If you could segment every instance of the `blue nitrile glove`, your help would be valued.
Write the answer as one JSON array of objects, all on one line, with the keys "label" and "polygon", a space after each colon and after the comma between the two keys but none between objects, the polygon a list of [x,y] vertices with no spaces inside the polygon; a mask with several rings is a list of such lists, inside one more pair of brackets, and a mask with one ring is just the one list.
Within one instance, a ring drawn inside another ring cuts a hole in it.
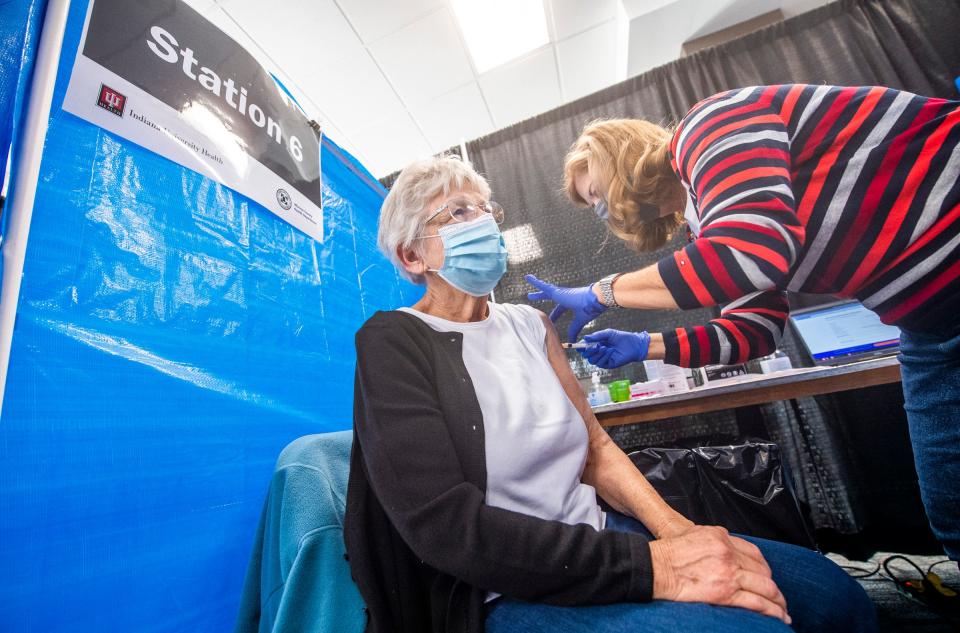
[{"label": "blue nitrile glove", "polygon": [[642,361],[646,359],[651,338],[648,332],[644,331],[638,333],[621,331],[613,329],[605,329],[582,337],[584,341],[592,344],[579,351],[590,363],[600,368],[609,369],[620,367],[631,362]]},{"label": "blue nitrile glove", "polygon": [[590,286],[575,288],[566,288],[552,285],[537,278],[533,275],[525,275],[526,281],[537,288],[538,292],[528,293],[528,300],[551,300],[557,304],[550,313],[549,318],[554,322],[569,309],[573,312],[573,319],[568,330],[569,342],[574,343],[583,327],[608,309],[598,299]]}]

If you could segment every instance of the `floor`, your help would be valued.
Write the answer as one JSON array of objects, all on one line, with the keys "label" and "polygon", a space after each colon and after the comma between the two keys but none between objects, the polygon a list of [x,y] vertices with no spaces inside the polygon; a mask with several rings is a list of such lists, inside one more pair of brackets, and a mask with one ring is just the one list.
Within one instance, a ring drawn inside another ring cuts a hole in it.
[{"label": "floor", "polygon": [[[888,552],[878,552],[865,561],[849,560],[841,555],[830,553],[829,557],[843,567],[853,576],[864,576],[858,580],[876,605],[881,633],[905,632],[910,633],[934,633],[960,631],[960,604],[951,612],[937,613],[925,604],[901,593],[883,569],[882,562],[895,554]],[[937,565],[933,570],[947,586],[960,591],[960,574],[956,562]],[[920,579],[920,574],[905,561],[895,560],[890,563],[891,572],[901,579]],[[926,572],[931,565],[947,559],[943,556],[930,556],[909,554],[908,557]],[[960,601],[960,595],[955,600]]]}]

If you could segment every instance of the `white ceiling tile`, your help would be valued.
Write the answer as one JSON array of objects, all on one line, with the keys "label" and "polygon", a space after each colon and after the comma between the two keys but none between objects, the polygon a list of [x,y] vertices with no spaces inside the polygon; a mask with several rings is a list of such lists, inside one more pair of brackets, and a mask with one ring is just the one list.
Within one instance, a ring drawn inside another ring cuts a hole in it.
[{"label": "white ceiling tile", "polygon": [[554,25],[556,29],[556,39],[562,40],[606,21],[615,18],[618,0],[551,0]]},{"label": "white ceiling tile", "polygon": [[690,34],[696,31],[696,25],[702,21],[700,17],[693,14],[689,0],[678,2],[671,2],[631,20],[629,26],[628,76],[636,75],[673,60],[680,56],[682,44]]},{"label": "white ceiling tile", "polygon": [[459,144],[461,140],[473,140],[494,130],[493,122],[488,112],[479,88],[476,82],[472,82],[439,97],[428,103],[411,108],[412,114],[423,130],[432,148],[433,152],[437,153]]},{"label": "white ceiling tile", "polygon": [[220,0],[223,10],[237,21],[284,70],[293,76],[324,70],[342,60],[355,57],[364,52],[363,45],[333,0],[284,0],[280,2],[271,2],[268,9],[262,0]]},{"label": "white ceiling tile", "polygon": [[500,129],[524,119],[548,111],[560,104],[560,91],[554,54],[552,46],[548,46],[523,59],[488,72],[480,77],[480,85],[494,118],[495,125]]},{"label": "white ceiling tile", "polygon": [[617,81],[617,21],[612,19],[583,33],[558,43],[557,48],[565,101],[571,101],[611,85]]},{"label": "white ceiling tile", "polygon": [[363,165],[367,168],[368,164],[366,156],[350,139],[342,134],[339,130],[331,129],[324,131],[324,134],[334,141],[340,147],[351,155]]},{"label": "white ceiling tile", "polygon": [[[626,15],[631,19],[659,10],[669,5],[685,2],[687,0],[621,0],[623,9]],[[729,2],[731,0],[715,0],[720,4]]]},{"label": "white ceiling tile", "polygon": [[629,25],[628,75],[633,76],[680,57],[682,43],[689,39],[704,36],[779,7],[779,0],[675,0],[669,2],[657,1],[652,9],[650,3],[643,4],[638,0],[632,2],[647,10],[638,16],[628,9],[628,13],[632,18]]},{"label": "white ceiling tile", "polygon": [[546,111],[619,81],[624,70],[617,71],[617,15],[625,16],[622,27],[629,37],[621,37],[620,61],[632,75],[677,58],[684,40],[779,6],[789,15],[824,4],[829,0],[548,0],[555,43],[476,78],[448,0],[287,0],[265,3],[260,0],[185,0],[229,35],[286,84],[310,115],[322,120],[327,133],[377,174],[390,173],[418,155],[434,153]]},{"label": "white ceiling tile", "polygon": [[339,5],[362,40],[367,43],[375,41],[414,22],[428,13],[443,6],[444,0],[409,0],[384,2],[384,0],[338,0]]},{"label": "white ceiling tile", "polygon": [[369,45],[370,51],[402,99],[408,104],[422,103],[447,92],[472,80],[474,75],[451,13],[445,8],[431,14],[392,34]]},{"label": "white ceiling tile", "polygon": [[323,136],[331,138],[333,140],[342,147],[347,140],[342,131],[332,123],[323,123],[321,126],[321,132]]},{"label": "white ceiling tile", "polygon": [[[330,0],[322,0],[306,7],[300,6],[305,15],[294,20],[290,9],[302,4],[302,0],[281,4],[280,12],[270,11],[268,20],[263,18],[264,10],[255,10],[250,0],[220,0],[225,30],[259,58],[264,65],[276,74],[298,100],[304,95],[301,105],[312,116],[317,116],[342,126],[355,123],[353,119],[338,121],[325,106],[336,82],[346,74],[352,82],[353,72],[358,72],[360,77],[368,79],[370,83],[359,88],[357,95],[382,99],[384,112],[372,112],[370,105],[358,108],[358,116],[364,117],[364,122],[384,118],[389,112],[400,107],[398,100],[339,10]],[[297,24],[296,29],[305,39],[292,38],[285,25],[292,19]],[[311,42],[311,55],[303,55],[303,41]],[[244,42],[251,42],[256,39],[256,53]]]},{"label": "white ceiling tile", "polygon": [[251,54],[263,65],[268,68],[272,67],[267,56],[261,47],[232,19],[220,7],[211,1],[199,4],[195,7],[208,20]]},{"label": "white ceiling tile", "polygon": [[814,9],[830,2],[832,0],[781,0],[780,5],[786,19],[802,13]]},{"label": "white ceiling tile", "polygon": [[346,60],[328,70],[325,77],[315,73],[300,78],[300,86],[312,100],[330,119],[340,129],[350,131],[366,127],[402,110],[403,106],[369,55],[364,51],[362,55]]},{"label": "white ceiling tile", "polygon": [[361,131],[350,133],[350,139],[368,159],[365,165],[378,179],[400,169],[414,159],[431,155],[428,143],[407,113],[403,112],[397,115]]},{"label": "white ceiling tile", "polygon": [[215,3],[214,0],[184,0],[186,4],[201,14],[205,14],[211,10]]},{"label": "white ceiling tile", "polygon": [[279,66],[275,62],[263,48],[247,34],[244,29],[240,26],[212,0],[189,0],[189,4],[198,11],[208,20],[236,42],[249,53],[269,72],[279,79],[294,96],[309,117],[320,120],[326,118],[320,110],[299,87],[296,81]]},{"label": "white ceiling tile", "polygon": [[780,0],[729,0],[725,2],[719,3],[714,0],[696,0],[692,13],[697,16],[695,31],[687,35],[687,39],[694,39],[708,35],[780,8]]}]

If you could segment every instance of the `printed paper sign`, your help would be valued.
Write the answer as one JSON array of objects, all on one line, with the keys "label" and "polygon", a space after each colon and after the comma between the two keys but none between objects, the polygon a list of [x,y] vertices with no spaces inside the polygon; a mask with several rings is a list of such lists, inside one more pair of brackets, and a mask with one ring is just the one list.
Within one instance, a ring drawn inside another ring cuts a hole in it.
[{"label": "printed paper sign", "polygon": [[323,240],[319,137],[302,111],[250,53],[181,0],[92,0],[64,103],[64,109],[88,121],[211,178],[255,200],[314,239]]}]

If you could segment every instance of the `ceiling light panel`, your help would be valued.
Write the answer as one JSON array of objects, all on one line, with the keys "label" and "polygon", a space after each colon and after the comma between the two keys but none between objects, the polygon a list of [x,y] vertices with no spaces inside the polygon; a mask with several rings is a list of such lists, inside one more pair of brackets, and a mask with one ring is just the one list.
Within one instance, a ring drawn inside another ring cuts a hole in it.
[{"label": "ceiling light panel", "polygon": [[543,0],[450,0],[478,74],[483,73],[547,44],[549,40]]}]

